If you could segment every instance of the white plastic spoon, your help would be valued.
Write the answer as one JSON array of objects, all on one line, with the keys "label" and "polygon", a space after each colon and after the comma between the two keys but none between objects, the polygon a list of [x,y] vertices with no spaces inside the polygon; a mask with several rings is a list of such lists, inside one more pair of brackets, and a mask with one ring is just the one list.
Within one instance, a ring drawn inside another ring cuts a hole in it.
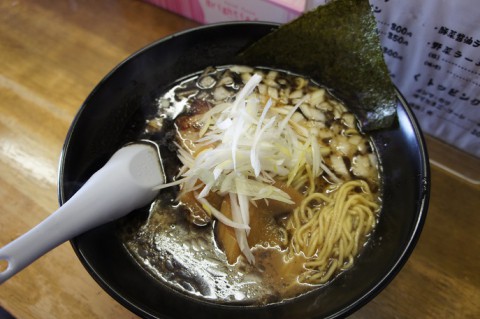
[{"label": "white plastic spoon", "polygon": [[0,274],[0,284],[4,282],[41,256],[62,243],[88,230],[124,216],[136,209],[145,206],[154,199],[158,191],[154,191],[153,187],[165,182],[163,167],[158,149],[154,143],[138,143],[125,146],[116,152],[107,163],[88,180],[78,192],[56,211],[28,232],[0,249],[0,261],[6,262],[7,266]]}]

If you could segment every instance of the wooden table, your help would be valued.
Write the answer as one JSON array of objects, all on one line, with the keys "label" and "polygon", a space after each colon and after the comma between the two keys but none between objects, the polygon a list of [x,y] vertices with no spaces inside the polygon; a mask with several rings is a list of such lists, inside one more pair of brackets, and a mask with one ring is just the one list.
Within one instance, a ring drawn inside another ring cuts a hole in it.
[{"label": "wooden table", "polygon": [[[3,0],[0,4],[0,247],[28,230],[46,217],[58,207],[56,188],[58,160],[68,128],[79,107],[92,89],[114,66],[133,52],[153,41],[177,31],[196,26],[195,23],[140,1],[117,0],[51,1]],[[430,209],[423,233],[413,254],[401,272],[379,296],[352,316],[352,318],[480,318],[480,242],[478,234],[480,225],[480,188],[433,166]],[[0,306],[17,318],[135,318],[133,314],[121,306],[102,290],[86,272],[68,243],[50,252],[0,287]]]}]

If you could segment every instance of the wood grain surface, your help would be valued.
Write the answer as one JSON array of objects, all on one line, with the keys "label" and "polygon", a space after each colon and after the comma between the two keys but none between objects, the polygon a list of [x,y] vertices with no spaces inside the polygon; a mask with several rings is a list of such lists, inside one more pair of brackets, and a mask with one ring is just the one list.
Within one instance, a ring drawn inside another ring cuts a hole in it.
[{"label": "wood grain surface", "polygon": [[[76,0],[52,1],[2,0],[0,6],[0,246],[5,245],[40,222],[58,207],[57,194],[57,172],[59,157],[67,131],[79,107],[96,84],[117,64],[134,52],[153,41],[175,32],[196,26],[196,23],[140,1],[120,0]],[[406,265],[392,283],[371,302],[350,317],[355,318],[480,318],[480,188],[433,166],[430,207],[423,233],[415,250]],[[0,287],[0,305],[16,318],[136,318],[133,314],[117,303],[94,282],[75,256],[70,244],[65,243],[44,256]]]}]

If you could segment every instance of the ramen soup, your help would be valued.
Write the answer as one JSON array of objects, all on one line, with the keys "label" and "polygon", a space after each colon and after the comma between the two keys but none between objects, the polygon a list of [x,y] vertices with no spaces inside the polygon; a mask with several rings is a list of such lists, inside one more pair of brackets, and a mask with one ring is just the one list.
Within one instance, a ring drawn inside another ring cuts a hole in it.
[{"label": "ramen soup", "polygon": [[197,297],[222,303],[267,304],[294,297],[327,284],[338,275],[352,267],[376,224],[380,205],[378,160],[369,138],[361,132],[353,114],[324,88],[303,77],[282,71],[241,66],[229,66],[220,68],[209,68],[182,81],[158,99],[158,113],[147,120],[144,135],[168,147],[162,149],[168,182],[159,186],[160,194],[151,207],[149,217],[135,226],[129,226],[125,235],[126,247],[141,265],[164,284]]}]

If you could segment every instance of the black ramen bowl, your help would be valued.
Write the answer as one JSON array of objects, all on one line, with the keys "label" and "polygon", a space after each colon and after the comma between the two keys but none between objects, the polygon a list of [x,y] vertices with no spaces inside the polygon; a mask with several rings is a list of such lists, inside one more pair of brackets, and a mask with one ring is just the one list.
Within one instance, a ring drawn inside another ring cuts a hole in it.
[{"label": "black ramen bowl", "polygon": [[[424,141],[419,127],[411,110],[399,94],[398,99],[398,119],[392,128],[371,133],[383,168],[383,207],[378,224],[368,244],[352,268],[336,277],[329,285],[287,301],[261,306],[245,306],[218,304],[194,298],[172,289],[157,280],[141,267],[127,251],[118,232],[118,222],[113,222],[90,231],[75,238],[71,242],[80,260],[95,280],[114,298],[137,315],[147,318],[251,318],[330,318],[346,316],[365,304],[380,292],[393,278],[405,263],[418,240],[427,211],[430,184],[428,160]],[[137,52],[118,66],[100,82],[81,107],[68,133],[61,158],[59,185],[59,197],[62,204],[66,202],[96,170],[100,168],[117,149],[136,138],[146,115],[151,113],[156,99],[179,79],[213,65],[235,64],[237,53],[256,40],[274,30],[277,25],[261,23],[240,22],[204,26],[167,37]],[[132,214],[145,214],[149,207]]]}]

